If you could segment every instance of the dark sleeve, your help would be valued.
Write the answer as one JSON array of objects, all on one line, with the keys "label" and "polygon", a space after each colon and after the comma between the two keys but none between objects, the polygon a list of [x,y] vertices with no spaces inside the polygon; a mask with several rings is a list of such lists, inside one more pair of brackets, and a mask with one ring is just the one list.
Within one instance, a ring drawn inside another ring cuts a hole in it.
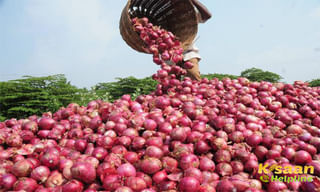
[{"label": "dark sleeve", "polygon": [[212,16],[211,12],[200,2],[197,0],[191,0],[195,7],[199,10],[201,17],[203,23],[210,19]]}]

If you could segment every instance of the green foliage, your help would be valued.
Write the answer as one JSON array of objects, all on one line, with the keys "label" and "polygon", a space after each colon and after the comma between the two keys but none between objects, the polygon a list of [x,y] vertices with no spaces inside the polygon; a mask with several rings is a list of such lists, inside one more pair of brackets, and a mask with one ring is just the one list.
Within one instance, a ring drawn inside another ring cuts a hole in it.
[{"label": "green foliage", "polygon": [[241,73],[240,77],[245,77],[249,79],[251,81],[256,81],[261,82],[259,81],[264,81],[273,82],[271,83],[279,82],[282,78],[281,76],[275,73],[270,72],[268,71],[264,71],[260,69],[256,68],[251,68],[246,70],[242,72]]},{"label": "green foliage", "polygon": [[235,75],[223,74],[213,73],[215,74],[204,74],[200,76],[203,78],[208,78],[210,80],[215,78],[219,78],[217,79],[222,80],[224,78],[236,79],[239,77]]},{"label": "green foliage", "polygon": [[316,87],[320,86],[320,79],[315,79],[309,82],[309,86],[314,87]]},{"label": "green foliage", "polygon": [[0,117],[3,121],[4,117],[5,119],[17,117],[21,118],[36,114],[38,115],[46,111],[56,111],[60,107],[65,106],[70,103],[74,101],[80,100],[80,96],[76,87],[71,85],[67,80],[64,75],[52,75],[54,76],[42,77],[37,77],[25,76],[24,78],[5,82],[0,82]]},{"label": "green foliage", "polygon": [[93,87],[92,89],[93,93],[97,95],[100,98],[105,99],[103,100],[113,101],[121,97],[122,95],[127,94],[131,95],[133,99],[140,95],[150,94],[149,93],[155,90],[157,83],[157,82],[150,77],[145,78],[141,79],[138,79],[134,77],[128,77],[126,78],[117,78],[117,82],[104,83],[100,83]]}]

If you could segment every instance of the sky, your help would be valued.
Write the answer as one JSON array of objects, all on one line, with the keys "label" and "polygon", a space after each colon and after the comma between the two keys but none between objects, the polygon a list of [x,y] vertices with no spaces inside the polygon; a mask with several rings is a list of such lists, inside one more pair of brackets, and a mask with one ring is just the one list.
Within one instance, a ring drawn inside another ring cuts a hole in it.
[{"label": "sky", "polygon": [[[119,21],[121,13],[127,1],[120,0],[0,0],[0,81],[5,81],[20,78],[25,75],[38,76],[44,76],[58,74],[64,74],[71,83],[79,87],[90,87],[100,82],[112,82],[118,77],[124,78],[130,76],[141,78],[150,76],[157,71],[158,66],[152,63],[152,56],[138,52],[132,49],[123,41],[119,31]],[[246,69],[254,67],[280,74],[285,82],[291,83],[296,80],[308,81],[320,77],[320,0],[201,0],[214,15],[207,23],[199,25],[197,45],[200,49],[201,56],[200,69],[201,73],[222,73],[238,75]]]}]

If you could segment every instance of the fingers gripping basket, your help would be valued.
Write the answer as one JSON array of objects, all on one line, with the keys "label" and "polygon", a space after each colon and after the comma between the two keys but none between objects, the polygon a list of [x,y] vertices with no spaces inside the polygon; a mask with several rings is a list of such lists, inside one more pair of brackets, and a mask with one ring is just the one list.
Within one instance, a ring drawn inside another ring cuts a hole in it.
[{"label": "fingers gripping basket", "polygon": [[137,51],[147,53],[144,48],[144,44],[137,33],[134,29],[131,23],[131,18],[137,17],[141,18],[146,16],[150,22],[167,30],[170,31],[177,36],[177,37],[182,43],[184,49],[188,48],[192,43],[197,33],[198,27],[197,18],[196,13],[191,0],[128,0],[127,6],[123,9],[120,21],[120,32],[123,38],[128,45]]}]

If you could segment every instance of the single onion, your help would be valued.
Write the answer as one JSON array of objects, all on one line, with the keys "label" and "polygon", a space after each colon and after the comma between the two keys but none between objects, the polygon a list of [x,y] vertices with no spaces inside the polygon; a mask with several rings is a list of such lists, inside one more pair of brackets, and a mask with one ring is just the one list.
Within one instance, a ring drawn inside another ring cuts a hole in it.
[{"label": "single onion", "polygon": [[121,179],[120,181],[120,176],[116,175],[112,174],[114,175],[108,175],[104,178],[103,183],[103,188],[108,191],[112,191],[117,189],[117,188],[122,186]]},{"label": "single onion", "polygon": [[130,177],[126,179],[125,184],[127,186],[133,190],[134,191],[140,191],[146,188],[147,188],[146,182],[141,178],[137,177]]},{"label": "single onion", "polygon": [[3,189],[7,190],[11,189],[17,180],[17,179],[14,175],[7,173],[9,174],[5,174],[1,176],[0,177],[0,187],[1,185]]},{"label": "single onion", "polygon": [[83,188],[83,184],[80,182],[76,180],[72,180],[68,182],[62,186],[62,192],[82,192],[84,187]]},{"label": "single onion", "polygon": [[206,157],[201,157],[199,167],[201,171],[214,171],[215,169],[215,163],[210,159]]},{"label": "single onion", "polygon": [[34,180],[41,182],[39,183],[44,183],[46,181],[50,174],[50,169],[47,167],[43,166],[39,166],[32,170],[31,174],[31,178],[36,179]]},{"label": "single onion", "polygon": [[96,171],[95,169],[90,163],[86,162],[75,162],[71,168],[71,171],[73,178],[77,179],[85,183],[91,183],[95,180],[96,176]]},{"label": "single onion", "polygon": [[294,156],[294,161],[296,164],[300,164],[299,165],[308,163],[312,161],[312,157],[311,156],[308,152],[301,150],[297,152],[296,152]]},{"label": "single onion", "polygon": [[200,187],[200,183],[199,183],[198,179],[197,179],[193,177],[186,177],[182,178],[179,184],[179,191],[184,192],[191,192],[198,191],[199,187]]},{"label": "single onion", "polygon": [[148,174],[152,174],[157,172],[162,168],[162,164],[160,160],[155,158],[147,158],[143,160],[142,161],[140,165],[141,170],[146,173]]},{"label": "single onion", "polygon": [[[115,191],[116,192],[133,192],[131,188],[124,186],[120,186],[122,187],[118,187]],[[141,191],[143,192],[145,190]]]},{"label": "single onion", "polygon": [[152,177],[153,182],[154,182],[158,184],[166,180],[167,178],[167,174],[165,170],[161,170],[163,171],[160,171],[154,174]]},{"label": "single onion", "polygon": [[224,177],[225,176],[231,176],[233,171],[232,168],[232,166],[230,164],[226,163],[219,163],[216,167],[216,172],[222,176]]},{"label": "single onion", "polygon": [[118,166],[117,172],[119,176],[128,177],[132,176],[136,176],[136,171],[135,167],[132,164],[128,163],[124,163],[126,164],[122,164],[119,168]]},{"label": "single onion", "polygon": [[220,181],[219,181],[216,187],[216,191],[219,192],[232,192],[237,191],[237,190],[234,185],[233,185],[231,181],[225,179]]},{"label": "single onion", "polygon": [[268,192],[282,191],[283,190],[287,189],[287,187],[285,183],[278,181],[272,181],[274,182],[270,182],[268,185]]},{"label": "single onion", "polygon": [[18,181],[16,181],[15,185],[14,183],[13,189],[16,191],[21,191],[32,192],[36,190],[38,186],[37,182],[34,179],[25,177],[20,177]]},{"label": "single onion", "polygon": [[180,160],[179,165],[183,170],[185,170],[191,167],[193,167],[198,168],[200,164],[198,157],[192,154],[185,154],[187,155],[183,155]]},{"label": "single onion", "polygon": [[65,179],[64,179],[62,174],[57,171],[53,171],[47,179],[45,183],[45,186],[48,187],[57,187],[62,185],[65,181]]},{"label": "single onion", "polygon": [[29,176],[32,171],[33,167],[33,163],[32,165],[31,161],[27,160],[23,160],[16,162],[12,167],[11,171],[15,176],[20,177],[25,177]]}]

